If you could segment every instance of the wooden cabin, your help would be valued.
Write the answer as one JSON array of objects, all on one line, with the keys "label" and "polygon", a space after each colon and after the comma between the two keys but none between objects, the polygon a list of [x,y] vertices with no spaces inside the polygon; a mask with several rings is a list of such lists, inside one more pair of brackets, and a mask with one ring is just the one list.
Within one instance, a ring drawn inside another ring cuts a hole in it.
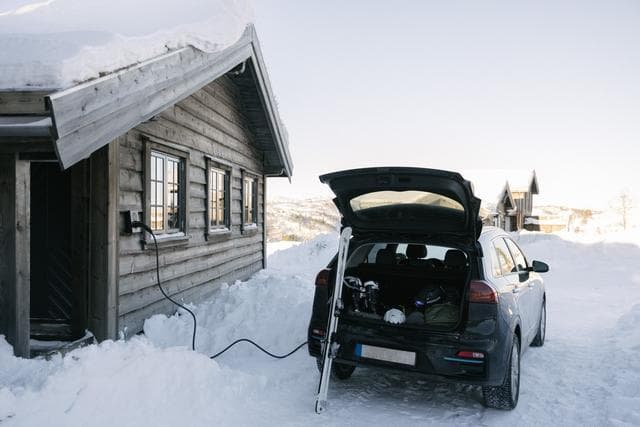
[{"label": "wooden cabin", "polygon": [[32,340],[75,340],[89,331],[99,340],[130,336],[142,330],[144,320],[155,313],[175,313],[175,307],[162,296],[156,284],[154,247],[151,236],[138,230],[129,235],[123,226],[127,217],[138,217],[156,231],[160,249],[160,272],[165,290],[181,302],[196,302],[210,295],[220,283],[245,279],[266,266],[266,197],[268,177],[290,177],[293,169],[285,129],[281,123],[254,28],[249,26],[240,40],[221,52],[207,53],[188,47],[63,90],[5,91],[0,94],[0,331],[13,346],[16,355],[28,357]]},{"label": "wooden cabin", "polygon": [[[486,200],[485,205],[487,213],[482,216],[483,223],[496,226],[508,231],[517,231],[522,229],[533,230],[539,230],[537,217],[533,216],[533,196],[539,194],[539,189],[536,171],[506,170],[480,171],[476,170],[465,174],[478,184],[476,195]],[[496,197],[492,196],[497,188],[502,188]]]},{"label": "wooden cabin", "polygon": [[508,182],[505,182],[503,188],[499,194],[495,208],[492,214],[493,218],[493,225],[508,231],[514,231],[513,227],[517,224],[516,219],[516,205]]},{"label": "wooden cabin", "polygon": [[533,209],[533,195],[539,194],[538,184],[536,172],[533,171],[529,174],[517,173],[511,173],[498,197],[495,209],[492,215],[493,219],[493,225],[502,228],[507,231],[517,231],[522,229],[526,229],[532,231],[538,231],[537,223],[538,218],[532,215]]},{"label": "wooden cabin", "polygon": [[513,231],[524,229],[526,224],[530,230],[535,230],[535,222],[527,219],[532,218],[533,206],[533,196],[539,194],[538,178],[534,169],[530,174],[522,174],[518,177],[514,176],[509,178],[508,180],[516,209],[513,215],[512,224],[510,228],[504,230]]}]

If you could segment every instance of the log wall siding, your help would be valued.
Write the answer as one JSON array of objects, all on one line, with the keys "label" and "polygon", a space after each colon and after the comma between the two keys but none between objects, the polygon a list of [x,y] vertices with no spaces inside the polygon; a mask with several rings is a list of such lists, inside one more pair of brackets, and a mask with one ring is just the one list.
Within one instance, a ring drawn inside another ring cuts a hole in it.
[{"label": "log wall siding", "polygon": [[[256,149],[248,120],[243,113],[238,88],[226,77],[222,77],[162,113],[152,121],[141,124],[119,139],[119,210],[143,211],[145,198],[144,158],[145,154],[144,138],[188,152],[188,175],[186,184],[188,201],[188,243],[160,248],[161,277],[164,289],[180,301],[188,303],[210,295],[219,284],[245,279],[263,267],[264,181],[262,152]],[[155,270],[155,255],[152,244],[143,249],[139,233],[132,236],[121,235],[119,239],[119,330],[129,336],[141,331],[145,317],[158,313],[171,314],[177,308],[164,299],[156,285]],[[207,157],[231,166],[231,226],[229,233],[206,235],[206,173]],[[258,201],[257,228],[244,230],[241,223],[242,197],[242,185],[241,178],[243,169],[258,177]]]}]

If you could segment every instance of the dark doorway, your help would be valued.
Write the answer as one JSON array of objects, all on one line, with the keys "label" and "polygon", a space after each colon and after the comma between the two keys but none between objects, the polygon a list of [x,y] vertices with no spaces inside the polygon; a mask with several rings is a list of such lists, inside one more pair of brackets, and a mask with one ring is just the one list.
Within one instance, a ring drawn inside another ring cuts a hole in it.
[{"label": "dark doorway", "polygon": [[31,162],[31,215],[30,302],[31,338],[45,340],[73,340],[82,336],[85,327],[83,314],[86,310],[85,284],[82,274],[82,265],[78,265],[77,248],[78,241],[76,228],[73,223],[78,214],[79,208],[72,193],[73,170],[61,171],[58,163],[42,162]]}]

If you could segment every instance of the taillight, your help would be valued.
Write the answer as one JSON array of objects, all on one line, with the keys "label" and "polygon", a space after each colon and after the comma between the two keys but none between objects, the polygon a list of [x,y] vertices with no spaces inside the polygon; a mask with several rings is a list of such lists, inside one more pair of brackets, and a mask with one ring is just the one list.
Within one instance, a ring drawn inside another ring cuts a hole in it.
[{"label": "taillight", "polygon": [[469,302],[478,303],[487,303],[494,304],[498,302],[498,296],[496,291],[490,284],[485,281],[481,280],[475,280],[471,281],[469,290],[468,299]]},{"label": "taillight", "polygon": [[330,269],[323,269],[317,274],[316,278],[315,285],[319,287],[326,287],[329,285],[330,277]]},{"label": "taillight", "polygon": [[461,358],[476,359],[484,359],[484,353],[480,352],[468,351],[463,351],[465,350],[461,351],[458,351],[456,355],[456,356]]}]

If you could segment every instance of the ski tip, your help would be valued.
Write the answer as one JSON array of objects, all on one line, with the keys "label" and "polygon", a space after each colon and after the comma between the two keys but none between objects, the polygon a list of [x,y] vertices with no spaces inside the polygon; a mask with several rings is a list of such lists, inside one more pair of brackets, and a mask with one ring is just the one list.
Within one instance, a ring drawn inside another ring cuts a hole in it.
[{"label": "ski tip", "polygon": [[320,414],[324,412],[326,408],[327,401],[325,400],[318,400],[316,401],[315,412],[318,414]]}]

